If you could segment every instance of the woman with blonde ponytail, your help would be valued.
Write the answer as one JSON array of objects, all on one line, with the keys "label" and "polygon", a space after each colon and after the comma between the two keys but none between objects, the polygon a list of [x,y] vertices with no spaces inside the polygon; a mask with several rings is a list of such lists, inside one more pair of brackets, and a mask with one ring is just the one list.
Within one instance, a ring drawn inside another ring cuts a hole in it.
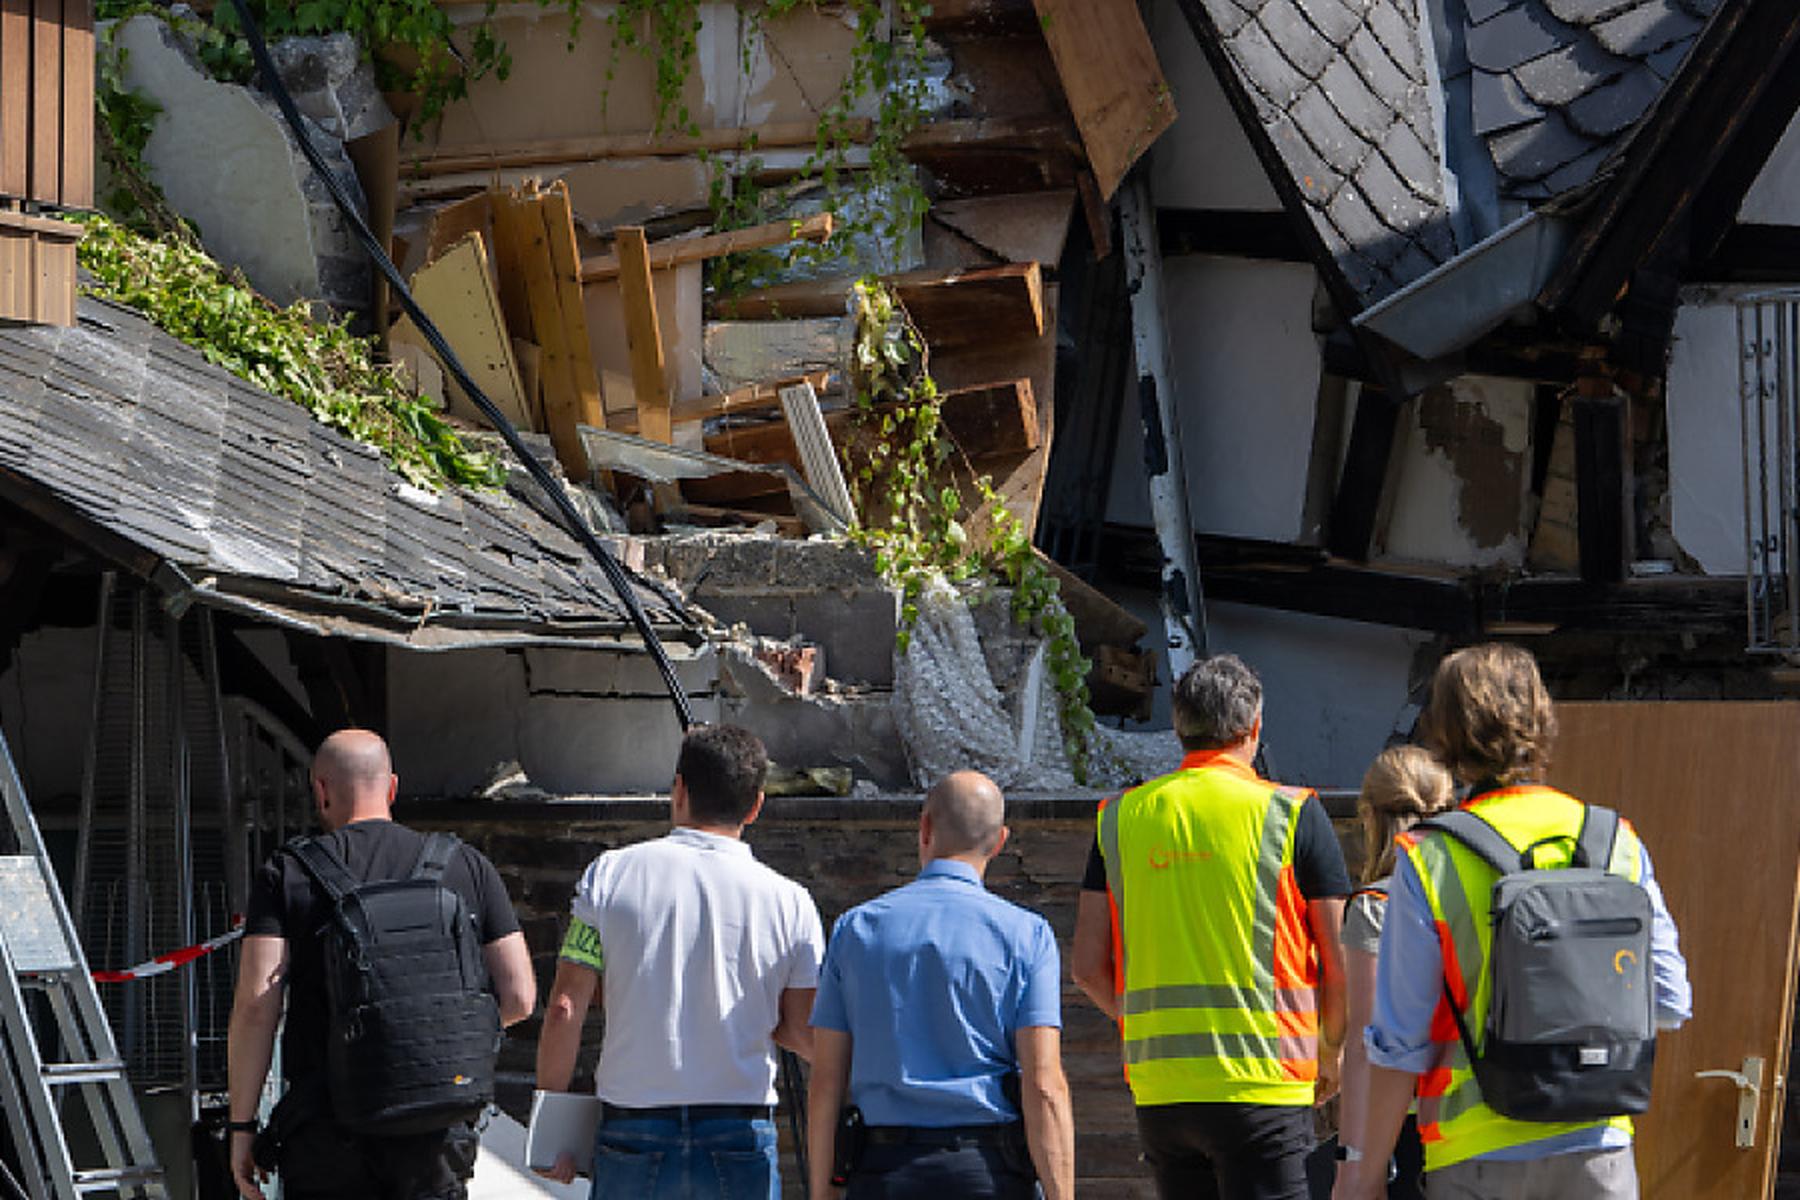
[{"label": "woman with blonde ponytail", "polygon": [[[1357,806],[1364,836],[1363,887],[1350,898],[1340,938],[1345,949],[1348,999],[1347,1036],[1341,1085],[1340,1146],[1361,1147],[1368,1063],[1361,1032],[1371,1019],[1376,984],[1377,960],[1389,878],[1395,868],[1395,836],[1432,814],[1455,806],[1455,784],[1448,770],[1424,748],[1398,745],[1381,753],[1364,776]],[[1398,1169],[1390,1175],[1389,1200],[1422,1198],[1422,1154],[1415,1125],[1410,1117],[1394,1156]]]}]

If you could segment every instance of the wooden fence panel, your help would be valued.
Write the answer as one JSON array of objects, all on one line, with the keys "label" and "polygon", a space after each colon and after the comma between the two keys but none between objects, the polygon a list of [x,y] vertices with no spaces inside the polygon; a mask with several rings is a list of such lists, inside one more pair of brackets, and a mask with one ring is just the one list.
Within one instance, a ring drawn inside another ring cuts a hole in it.
[{"label": "wooden fence panel", "polygon": [[63,0],[32,0],[32,90],[30,143],[31,151],[28,199],[47,204],[60,203],[61,183],[61,116],[63,104],[62,75],[63,56],[62,39]]},{"label": "wooden fence panel", "polygon": [[60,205],[70,208],[87,208],[93,205],[95,52],[94,37],[94,0],[63,0],[60,182]]},{"label": "wooden fence panel", "polygon": [[28,187],[30,117],[32,110],[31,77],[31,0],[0,0],[0,197],[24,198]]}]

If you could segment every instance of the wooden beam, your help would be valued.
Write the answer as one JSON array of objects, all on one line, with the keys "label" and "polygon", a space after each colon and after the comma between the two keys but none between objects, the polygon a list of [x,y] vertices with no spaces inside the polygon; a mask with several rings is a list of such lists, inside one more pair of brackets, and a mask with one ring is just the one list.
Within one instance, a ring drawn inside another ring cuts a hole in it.
[{"label": "wooden beam", "polygon": [[983,118],[934,122],[921,126],[905,139],[902,152],[914,163],[928,170],[952,193],[972,196],[1072,188],[1083,156],[1079,137],[1069,120],[1057,113],[1015,118]]},{"label": "wooden beam", "polygon": [[1739,282],[1782,283],[1800,280],[1800,227],[1756,224],[1737,224],[1728,230],[1711,256],[1684,273],[1687,280],[1695,282]]},{"label": "wooden beam", "polygon": [[[709,129],[694,135],[677,135],[640,133],[439,148],[407,158],[403,166],[404,177],[416,179],[467,172],[537,166],[577,164],[619,158],[676,157],[743,150],[814,147],[819,135],[817,122],[785,122],[752,127]],[[852,143],[867,141],[872,135],[872,121],[858,118],[848,123],[844,137]]]},{"label": "wooden beam", "polygon": [[619,277],[636,402],[639,436],[666,444],[672,442],[670,400],[664,374],[664,355],[656,306],[649,247],[641,226],[622,226],[616,231],[620,265]]},{"label": "wooden beam", "polygon": [[60,115],[62,104],[61,74],[63,63],[61,28],[63,19],[63,0],[32,0],[32,75],[29,199],[56,205],[61,202],[61,152]]},{"label": "wooden beam", "polygon": [[1364,386],[1358,400],[1345,459],[1328,522],[1327,546],[1334,555],[1357,562],[1367,560],[1378,521],[1405,403],[1380,388]]},{"label": "wooden beam", "polygon": [[[673,238],[660,241],[648,251],[651,269],[667,269],[741,251],[768,248],[802,240],[822,243],[830,239],[834,226],[834,219],[831,213],[822,213],[791,221],[783,221],[694,238]],[[620,272],[620,258],[616,253],[587,258],[581,262],[580,279],[584,284],[617,278]]]},{"label": "wooden beam", "polygon": [[1271,212],[1180,208],[1159,208],[1157,215],[1159,239],[1164,256],[1203,255],[1308,264],[1312,259],[1288,212]]},{"label": "wooden beam", "polygon": [[93,129],[95,90],[94,0],[64,0],[62,35],[62,78],[60,175],[59,203],[70,208],[88,208],[93,206],[93,174],[95,149]]},{"label": "wooden beam", "polygon": [[[575,422],[597,428],[605,428],[604,404],[599,377],[593,359],[580,277],[580,260],[569,194],[565,182],[558,179],[540,194],[539,207],[546,231],[573,390]],[[585,465],[586,461],[573,427],[561,427],[558,419],[552,419],[550,433],[557,442],[559,459],[569,471],[571,459]],[[567,456],[564,452],[565,439],[570,447]]]},{"label": "wooden beam", "polygon": [[[1044,329],[1041,267],[1035,261],[948,272],[921,270],[884,278],[932,348],[1042,337]],[[767,319],[844,316],[855,278],[845,277],[775,285],[720,303],[720,315],[729,319]]]},{"label": "wooden beam", "polygon": [[29,185],[31,94],[31,0],[0,0],[0,196],[21,199],[27,196]]},{"label": "wooden beam", "polygon": [[[1023,379],[948,392],[941,400],[940,415],[943,429],[961,453],[972,462],[1034,451],[1040,442],[1037,406],[1030,381]],[[774,421],[756,426],[722,431],[704,439],[708,452],[750,463],[784,462],[799,466],[801,460],[786,421]],[[826,426],[834,441],[857,440],[860,423],[856,409],[840,408],[825,414]],[[893,405],[875,407],[871,415],[877,417],[896,409]],[[778,489],[781,481],[772,479],[771,486]]]},{"label": "wooden beam", "polygon": [[1576,475],[1581,578],[1587,584],[1615,583],[1624,580],[1631,551],[1629,473],[1626,463],[1627,445],[1626,404],[1621,396],[1579,396],[1572,402],[1576,437]]},{"label": "wooden beam", "polygon": [[1068,104],[1076,122],[1103,201],[1109,201],[1130,168],[1176,117],[1173,94],[1163,75],[1136,0],[1033,0],[1041,31],[1049,47]]}]

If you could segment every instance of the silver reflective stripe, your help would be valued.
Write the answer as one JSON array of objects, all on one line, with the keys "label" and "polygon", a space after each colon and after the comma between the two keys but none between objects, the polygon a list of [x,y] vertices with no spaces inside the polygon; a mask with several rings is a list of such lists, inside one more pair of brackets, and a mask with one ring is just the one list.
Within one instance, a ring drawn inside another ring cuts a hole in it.
[{"label": "silver reflective stripe", "polygon": [[1248,1033],[1203,1031],[1193,1033],[1154,1035],[1124,1042],[1124,1057],[1128,1065],[1160,1060],[1204,1058],[1239,1060],[1265,1060],[1271,1058],[1292,1061],[1310,1061],[1317,1057],[1317,1043],[1315,1038],[1286,1035],[1270,1038]]},{"label": "silver reflective stripe", "polygon": [[1266,996],[1274,987],[1273,967],[1274,963],[1280,875],[1286,857],[1285,852],[1289,828],[1304,794],[1280,788],[1274,790],[1266,811],[1258,860],[1253,926],[1255,939],[1252,956],[1258,993]]},{"label": "silver reflective stripe", "polygon": [[1229,984],[1175,985],[1136,989],[1126,992],[1123,1012],[1132,1015],[1174,1009],[1219,1009],[1233,1011],[1269,1011],[1292,1013],[1310,1013],[1316,1011],[1316,992],[1312,989],[1273,989],[1272,1006],[1268,1001],[1267,993],[1255,988]]}]

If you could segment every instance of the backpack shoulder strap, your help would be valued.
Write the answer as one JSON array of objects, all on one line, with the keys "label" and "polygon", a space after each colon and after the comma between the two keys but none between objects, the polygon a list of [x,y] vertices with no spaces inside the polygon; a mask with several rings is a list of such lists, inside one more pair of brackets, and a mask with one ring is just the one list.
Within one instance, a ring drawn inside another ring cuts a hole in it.
[{"label": "backpack shoulder strap", "polygon": [[352,877],[339,855],[319,835],[294,839],[284,848],[292,854],[313,881],[334,905],[359,886],[359,881]]},{"label": "backpack shoulder strap", "polygon": [[1520,852],[1490,824],[1478,815],[1466,809],[1436,814],[1413,828],[1437,830],[1454,838],[1503,876],[1518,871],[1525,865]]},{"label": "backpack shoulder strap", "polygon": [[409,878],[416,880],[440,881],[461,843],[455,835],[445,832],[434,832],[427,835]]},{"label": "backpack shoulder strap", "polygon": [[1618,814],[1606,806],[1585,805],[1584,821],[1576,844],[1575,863],[1604,871],[1609,869],[1620,823]]}]

